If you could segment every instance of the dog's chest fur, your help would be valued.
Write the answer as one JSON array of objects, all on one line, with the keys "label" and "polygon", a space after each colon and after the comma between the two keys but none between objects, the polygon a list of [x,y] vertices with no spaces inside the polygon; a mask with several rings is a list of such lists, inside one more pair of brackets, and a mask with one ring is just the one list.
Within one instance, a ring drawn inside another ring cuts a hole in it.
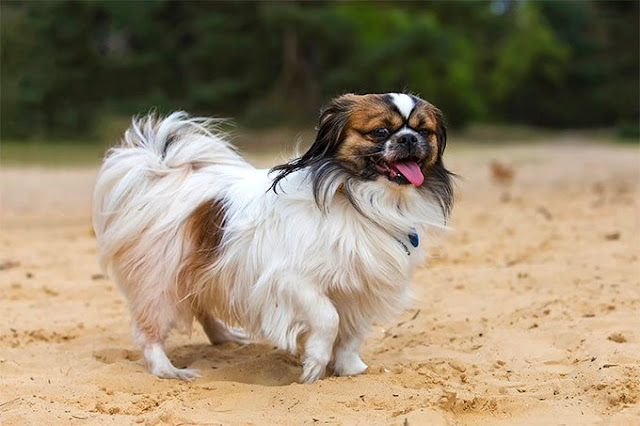
[{"label": "dog's chest fur", "polygon": [[[230,185],[222,196],[225,212],[224,230],[214,266],[195,283],[199,288],[191,292],[207,297],[205,305],[216,307],[217,314],[231,322],[238,323],[257,333],[263,333],[265,303],[277,304],[288,297],[283,293],[292,287],[306,287],[329,296],[334,303],[345,328],[350,329],[361,323],[375,320],[385,321],[402,312],[410,301],[409,283],[413,268],[424,260],[423,246],[413,247],[409,237],[414,228],[410,212],[397,212],[395,205],[375,194],[362,198],[362,207],[375,216],[374,221],[358,212],[348,200],[338,194],[327,212],[319,210],[311,194],[303,191],[294,192],[288,187],[285,196],[277,196],[271,192],[257,191],[255,176],[252,181],[241,179]],[[404,223],[390,229],[384,226],[387,221],[398,222],[398,217],[403,217]]]}]

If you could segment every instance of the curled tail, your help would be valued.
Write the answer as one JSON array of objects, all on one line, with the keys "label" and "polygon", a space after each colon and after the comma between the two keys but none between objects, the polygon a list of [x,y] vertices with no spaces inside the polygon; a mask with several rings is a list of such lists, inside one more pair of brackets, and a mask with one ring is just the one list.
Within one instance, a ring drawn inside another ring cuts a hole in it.
[{"label": "curled tail", "polygon": [[239,161],[244,163],[236,153],[233,147],[227,143],[219,127],[223,120],[197,117],[190,118],[186,112],[175,112],[164,118],[152,113],[140,118],[133,118],[131,127],[125,132],[121,145],[114,148],[110,151],[106,160],[113,156],[125,155],[140,156],[150,171],[164,172],[181,167],[211,164],[235,164]]},{"label": "curled tail", "polygon": [[[223,182],[216,183],[216,174],[222,175],[229,167],[250,167],[226,141],[223,134],[217,127],[222,121],[202,118],[190,118],[185,112],[176,112],[163,118],[153,114],[133,119],[131,127],[125,132],[122,142],[108,151],[98,175],[94,191],[93,206],[93,222],[103,267],[108,270],[110,261],[122,248],[137,244],[141,230],[145,230],[146,239],[168,233],[176,233],[184,219],[199,203],[215,195],[216,187],[222,186]],[[213,173],[199,173],[205,167],[209,170],[221,170]]]}]

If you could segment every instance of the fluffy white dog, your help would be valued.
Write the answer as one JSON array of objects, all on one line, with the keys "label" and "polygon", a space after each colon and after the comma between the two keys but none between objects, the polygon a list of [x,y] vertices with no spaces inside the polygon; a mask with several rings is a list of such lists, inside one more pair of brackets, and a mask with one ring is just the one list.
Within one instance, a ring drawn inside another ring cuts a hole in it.
[{"label": "fluffy white dog", "polygon": [[236,153],[209,119],[190,118],[182,111],[162,118],[151,115],[134,121],[120,145],[108,151],[95,186],[93,219],[102,266],[128,299],[135,341],[140,345],[149,368],[156,377],[190,379],[199,375],[195,370],[174,368],[164,350],[164,342],[173,327],[188,329],[196,316],[212,343],[245,339],[241,326],[250,336],[259,336],[292,353],[303,350],[301,382],[311,383],[323,377],[330,361],[336,375],[357,375],[366,369],[358,351],[373,321],[388,321],[403,311],[411,300],[410,287],[411,270],[425,261],[424,244],[419,244],[432,229],[444,227],[453,202],[450,174],[441,162],[447,136],[441,112],[430,103],[409,94],[347,95],[334,99],[321,115],[316,140],[305,155],[270,170],[255,169]]}]

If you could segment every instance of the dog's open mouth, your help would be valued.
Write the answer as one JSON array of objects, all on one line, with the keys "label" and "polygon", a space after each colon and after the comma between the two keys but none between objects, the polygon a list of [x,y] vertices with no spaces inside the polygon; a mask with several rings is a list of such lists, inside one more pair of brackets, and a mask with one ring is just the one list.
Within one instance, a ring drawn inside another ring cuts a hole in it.
[{"label": "dog's open mouth", "polygon": [[375,170],[389,179],[389,180],[398,184],[412,184],[417,187],[421,185],[424,181],[424,176],[423,174],[417,158],[407,158],[405,159],[391,162],[382,160],[373,163]]}]

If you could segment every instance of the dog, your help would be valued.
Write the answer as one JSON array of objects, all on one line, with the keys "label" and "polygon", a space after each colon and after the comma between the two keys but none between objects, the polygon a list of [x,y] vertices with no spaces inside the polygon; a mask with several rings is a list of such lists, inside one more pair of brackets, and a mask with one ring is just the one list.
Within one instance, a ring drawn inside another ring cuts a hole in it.
[{"label": "dog", "polygon": [[426,261],[425,239],[445,226],[453,204],[452,174],[442,164],[447,135],[442,112],[429,102],[408,93],[365,94],[345,94],[334,99],[321,112],[315,141],[304,155],[269,170],[255,169],[236,152],[214,119],[192,118],[180,111],[161,118],[155,114],[134,118],[120,145],[108,150],[96,182],[93,204],[93,222],[101,265],[127,298],[132,320],[133,335],[151,372],[158,377],[191,380],[199,375],[197,370],[176,368],[167,357],[163,344],[172,328],[190,330],[194,317],[199,321],[212,344],[261,338],[292,354],[303,353],[301,382],[310,383],[323,378],[329,365],[338,376],[358,375],[367,369],[358,352],[374,321],[387,322],[404,311],[412,300],[410,285],[412,270]]}]

